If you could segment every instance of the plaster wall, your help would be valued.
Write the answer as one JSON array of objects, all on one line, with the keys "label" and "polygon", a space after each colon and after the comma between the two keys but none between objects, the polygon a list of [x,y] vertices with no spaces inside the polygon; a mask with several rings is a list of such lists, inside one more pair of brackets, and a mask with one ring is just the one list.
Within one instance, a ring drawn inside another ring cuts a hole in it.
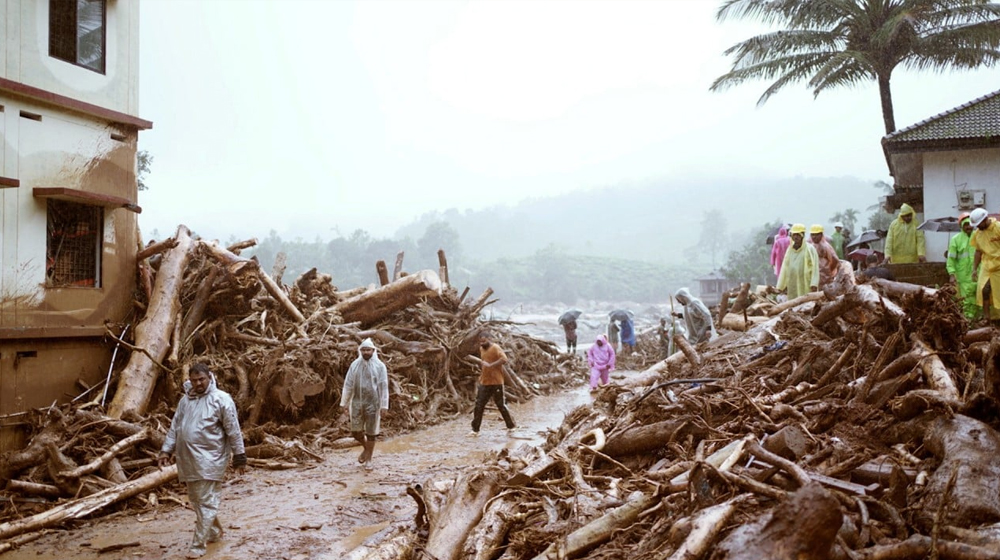
[{"label": "plaster wall", "polygon": [[[924,219],[929,219],[948,216],[957,216],[963,211],[958,209],[957,191],[964,189],[985,191],[985,208],[992,213],[1000,213],[1000,149],[982,149],[974,150],[931,152],[924,154]],[[943,262],[949,241],[952,234],[939,232],[925,232],[928,260],[939,262]]]},{"label": "plaster wall", "polygon": [[[96,288],[45,288],[47,200],[33,196],[33,188],[62,187],[136,200],[135,165],[135,135],[123,136],[104,124],[50,107],[27,104],[19,100],[0,97],[5,108],[0,117],[3,124],[6,157],[3,176],[19,178],[20,187],[0,189],[3,239],[0,261],[0,334],[11,328],[50,328],[100,327],[105,320],[121,321],[129,310],[135,285],[136,215],[124,209],[104,208],[101,286]],[[23,117],[24,112],[40,116],[40,120]]]},{"label": "plaster wall", "polygon": [[48,56],[49,20],[49,0],[0,0],[0,23],[6,31],[5,38],[0,45],[0,60],[6,61],[0,68],[0,77],[134,116],[138,116],[138,0],[107,0],[106,15],[105,73],[102,73]]}]

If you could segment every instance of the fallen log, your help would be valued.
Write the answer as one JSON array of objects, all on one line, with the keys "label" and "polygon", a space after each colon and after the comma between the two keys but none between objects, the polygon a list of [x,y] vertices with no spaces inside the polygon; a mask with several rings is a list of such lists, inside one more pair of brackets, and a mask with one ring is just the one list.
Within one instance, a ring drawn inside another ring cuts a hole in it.
[{"label": "fallen log", "polygon": [[871,283],[883,294],[898,298],[904,296],[911,296],[920,293],[929,297],[934,297],[937,293],[937,289],[911,283],[894,281],[880,278],[874,278]]},{"label": "fallen log", "polygon": [[487,503],[496,493],[500,483],[495,475],[489,472],[460,475],[448,494],[443,505],[428,512],[428,538],[424,549],[431,557],[440,560],[458,560],[463,550],[463,546],[473,527],[478,524]]},{"label": "fallen log", "polygon": [[631,494],[625,504],[609,510],[607,513],[552,543],[540,554],[536,556],[534,560],[559,560],[580,556],[592,548],[610,539],[615,530],[630,526],[643,511],[654,505],[658,498],[653,494],[646,494],[640,491],[636,491]]},{"label": "fallen log", "polygon": [[727,536],[717,548],[713,558],[729,560],[758,560],[764,558],[776,560],[825,560],[831,557],[831,552],[842,523],[842,515],[839,503],[833,495],[818,484],[810,483],[792,494],[790,498],[753,522],[739,527]]},{"label": "fallen log", "polygon": [[0,540],[29,532],[54,526],[68,520],[79,519],[109,505],[150,490],[170,481],[177,477],[176,464],[157,470],[125,484],[114,486],[79,499],[72,500],[30,517],[0,524]]},{"label": "fallen log", "polygon": [[266,290],[274,299],[278,301],[289,315],[294,319],[296,323],[301,323],[305,321],[305,317],[303,315],[289,298],[284,289],[261,268],[257,266],[257,274]]},{"label": "fallen log", "polygon": [[676,333],[673,337],[674,344],[680,349],[691,365],[696,366],[700,366],[702,362],[701,358],[698,353],[685,336]]},{"label": "fallen log", "polygon": [[232,252],[234,254],[239,255],[242,250],[250,248],[256,246],[258,242],[257,238],[251,238],[231,244],[226,247],[228,251]]},{"label": "fallen log", "polygon": [[333,306],[332,310],[340,315],[345,322],[359,322],[365,326],[373,324],[391,314],[421,302],[424,298],[441,295],[441,283],[436,273],[432,271],[424,270],[411,275],[405,276],[384,286],[343,301]]},{"label": "fallen log", "polygon": [[650,385],[657,381],[663,374],[672,368],[681,365],[687,356],[681,351],[677,351],[665,359],[654,364],[645,370],[633,376],[629,376],[622,380],[617,382],[618,385],[628,388],[635,388]]},{"label": "fallen log", "polygon": [[811,292],[798,297],[776,305],[772,307],[768,310],[767,315],[772,317],[777,315],[784,311],[806,303],[820,301],[825,298],[825,294],[820,291],[815,292]]},{"label": "fallen log", "polygon": [[691,424],[686,418],[678,418],[646,425],[637,426],[615,434],[607,439],[603,451],[606,455],[617,458],[648,452],[662,448],[671,441],[682,440],[690,434],[697,440],[705,438],[708,432],[701,426]]},{"label": "fallen log", "polygon": [[[189,307],[180,327],[179,338],[182,344],[187,344],[190,340],[199,324],[202,322],[202,318],[214,285],[220,271],[218,267],[212,266],[207,276],[198,288],[194,302]],[[174,351],[180,351],[176,347]]]},{"label": "fallen log", "polygon": [[57,478],[68,479],[77,479],[81,476],[95,472],[107,463],[116,457],[122,451],[146,439],[148,432],[145,429],[116,443],[103,454],[89,463],[67,471],[62,471],[57,474]]},{"label": "fallen log", "polygon": [[406,523],[395,523],[369,537],[359,546],[348,553],[342,560],[397,560],[411,557],[416,547],[417,535]]},{"label": "fallen log", "polygon": [[153,294],[144,317],[135,328],[135,345],[149,353],[133,352],[127,364],[120,374],[118,387],[108,409],[108,416],[119,419],[128,414],[143,415],[149,403],[159,372],[157,362],[161,362],[169,349],[169,338],[174,329],[174,323],[181,309],[179,297],[183,282],[183,275],[194,245],[187,228],[183,225],[178,228],[175,238],[178,244],[164,255],[156,279]]},{"label": "fallen log", "polygon": [[141,261],[153,256],[167,251],[177,246],[177,240],[174,238],[168,238],[157,242],[153,242],[137,253],[136,258],[137,261]]},{"label": "fallen log", "polygon": [[[987,424],[966,416],[956,414],[952,417],[940,416],[932,422],[924,439],[925,447],[942,461],[930,478],[924,500],[921,505],[926,515],[934,519],[943,500],[947,500],[948,507],[944,511],[941,523],[968,527],[1000,521],[1000,495],[996,491],[996,481],[1000,479],[1000,466],[995,459],[1000,452],[1000,435]],[[954,475],[954,486],[946,497],[945,489]]]},{"label": "fallen log", "polygon": [[903,541],[893,544],[879,545],[860,550],[854,552],[854,559],[859,560],[902,560],[930,558],[936,553],[937,558],[944,560],[1000,560],[1000,551],[968,544],[941,540],[935,540],[925,535],[915,534]]},{"label": "fallen log", "polygon": [[920,364],[925,376],[926,381],[931,388],[942,393],[944,397],[958,400],[960,394],[949,370],[945,367],[937,353],[930,348],[914,333],[911,337],[915,351],[921,360]]},{"label": "fallen log", "polygon": [[465,542],[462,557],[471,560],[493,560],[496,555],[496,551],[501,548],[511,526],[517,504],[512,500],[504,500],[502,494],[490,502],[483,515],[481,520],[474,528]]},{"label": "fallen log", "polygon": [[738,505],[748,500],[751,494],[742,494],[724,502],[701,510],[691,522],[691,529],[686,539],[667,560],[689,560],[702,558],[715,542],[717,537],[732,516],[737,510]]},{"label": "fallen log", "polygon": [[994,339],[997,335],[997,331],[992,327],[984,327],[968,331],[963,337],[963,341],[966,345],[970,345],[980,342],[988,342]]},{"label": "fallen log", "polygon": [[533,461],[509,478],[506,484],[510,486],[524,486],[547,472],[558,463],[560,455],[564,454],[566,450],[579,444],[582,439],[595,427],[600,425],[606,419],[602,414],[592,414],[591,416],[579,422],[567,433],[556,447],[541,457]]},{"label": "fallen log", "polygon": [[62,496],[62,492],[57,486],[46,484],[17,480],[15,479],[8,482],[5,489],[25,495],[30,495],[41,496],[51,498],[57,498]]},{"label": "fallen log", "polygon": [[722,319],[720,324],[721,328],[740,332],[744,332],[753,326],[767,321],[768,317],[758,316],[744,316],[741,314],[727,313]]}]

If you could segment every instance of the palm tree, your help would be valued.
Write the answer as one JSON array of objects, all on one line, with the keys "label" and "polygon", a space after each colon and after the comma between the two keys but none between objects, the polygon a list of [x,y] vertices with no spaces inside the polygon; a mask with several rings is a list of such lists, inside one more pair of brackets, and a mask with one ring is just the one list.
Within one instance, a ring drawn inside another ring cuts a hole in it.
[{"label": "palm tree", "polygon": [[970,69],[995,64],[1000,58],[1000,3],[977,0],[725,0],[716,15],[719,22],[729,18],[757,20],[765,24],[781,26],[782,30],[756,36],[730,47],[724,53],[734,57],[731,71],[716,79],[710,89],[714,91],[737,85],[751,79],[774,80],[757,102],[760,106],[788,83],[806,80],[816,97],[822,91],[839,86],[851,86],[873,79],[878,85],[886,134],[896,131],[889,79],[897,66],[920,70]]}]

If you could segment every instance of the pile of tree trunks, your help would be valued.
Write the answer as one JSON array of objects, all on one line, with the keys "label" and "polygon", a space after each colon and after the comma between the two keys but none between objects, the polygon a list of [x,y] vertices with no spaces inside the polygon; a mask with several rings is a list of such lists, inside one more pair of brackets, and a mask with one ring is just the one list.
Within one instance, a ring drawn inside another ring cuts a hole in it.
[{"label": "pile of tree trunks", "polygon": [[345,424],[334,422],[341,412],[339,404],[344,377],[364,338],[372,338],[390,374],[390,409],[381,419],[386,434],[447,420],[472,408],[479,371],[478,336],[488,330],[508,353],[508,396],[518,402],[583,381],[582,361],[565,358],[554,344],[518,333],[511,323],[485,320],[482,311],[496,301],[489,289],[474,299],[447,284],[447,263],[441,251],[439,271],[404,272],[400,253],[391,280],[382,261],[372,268],[382,279],[379,284],[340,291],[327,275],[312,269],[285,287],[281,260],[270,273],[240,253],[255,244],[254,239],[227,247],[195,237],[182,225],[173,238],[149,246],[139,253],[138,321],[133,325],[109,325],[108,336],[122,351],[108,385],[79,396],[72,404],[31,412],[24,420],[35,427],[26,449],[0,454],[0,540],[83,516],[138,495],[136,506],[172,496],[150,491],[177,477],[174,469],[160,469],[154,464],[190,366],[198,361],[208,364],[221,388],[232,395],[238,408],[251,466],[280,469],[322,459],[322,448],[354,445]]},{"label": "pile of tree trunks", "polygon": [[[640,559],[1000,559],[1000,432],[1000,337],[989,327],[970,329],[949,286],[937,290],[884,281],[859,285],[847,282],[793,303],[745,331],[725,331],[715,340],[678,353],[633,376],[599,390],[594,403],[574,410],[542,449],[520,448],[446,478],[425,481],[419,498],[428,519],[415,521],[405,544],[397,533],[392,546],[430,552],[439,560],[467,559],[629,558]],[[377,558],[379,546],[369,541],[366,551],[351,558]]]}]

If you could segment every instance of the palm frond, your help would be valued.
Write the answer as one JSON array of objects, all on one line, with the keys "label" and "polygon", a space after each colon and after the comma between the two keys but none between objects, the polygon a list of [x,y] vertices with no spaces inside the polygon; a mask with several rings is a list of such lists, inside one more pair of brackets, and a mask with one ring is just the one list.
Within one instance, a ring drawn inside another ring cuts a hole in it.
[{"label": "palm frond", "polygon": [[877,78],[871,61],[862,53],[854,50],[835,54],[813,75],[808,84],[813,89],[814,97],[818,96],[820,92],[837,87],[848,87]]},{"label": "palm frond", "polygon": [[827,32],[803,30],[788,30],[757,36],[735,45],[726,50],[724,54],[733,56],[733,69],[759,64],[774,59],[782,58],[799,54],[806,54],[814,52],[833,51],[843,49],[842,38]]},{"label": "palm frond", "polygon": [[755,78],[772,82],[758,101],[758,106],[791,82],[806,80],[816,96],[823,90],[839,86],[852,86],[867,80],[889,77],[898,65],[921,70],[963,69],[994,65],[1000,62],[1000,3],[981,0],[725,0],[717,13],[717,19],[750,19],[779,25],[782,29],[753,37],[736,44],[724,52],[732,61],[731,71],[712,82],[711,90],[721,90]]},{"label": "palm frond", "polygon": [[744,20],[754,20],[766,24],[771,25],[786,21],[795,8],[796,0],[726,0],[716,13],[716,19],[721,22],[729,18]]}]

